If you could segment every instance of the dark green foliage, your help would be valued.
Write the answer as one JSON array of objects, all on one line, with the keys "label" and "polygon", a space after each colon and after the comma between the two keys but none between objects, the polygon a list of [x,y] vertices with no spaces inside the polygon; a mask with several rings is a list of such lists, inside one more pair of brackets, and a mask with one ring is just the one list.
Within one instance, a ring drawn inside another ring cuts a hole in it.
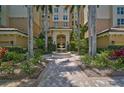
[{"label": "dark green foliage", "polygon": [[80,42],[80,54],[82,55],[83,54],[87,54],[88,52],[88,39],[81,39]]},{"label": "dark green foliage", "polygon": [[57,45],[53,44],[52,37],[48,37],[48,53],[52,53],[51,52],[56,50],[56,46]]},{"label": "dark green foliage", "polygon": [[70,41],[70,51],[77,51],[78,50],[78,46],[80,51],[79,50],[79,54],[84,54],[88,53],[88,39],[85,38],[85,32],[88,30],[87,23],[86,24],[82,26],[80,24],[80,31],[81,29],[80,36],[80,41],[78,38],[78,32],[74,32],[74,31],[71,32]]},{"label": "dark green foliage", "polygon": [[27,60],[21,64],[20,65],[21,68],[24,73],[30,76],[35,73],[36,69],[35,71],[36,68],[34,68],[38,65],[41,65],[39,63],[41,62],[42,58],[42,52],[41,51],[43,50],[39,49],[37,50],[35,50],[35,54],[33,58],[28,60]]},{"label": "dark green foliage", "polygon": [[[36,44],[39,49],[40,49],[41,53],[45,53],[45,38],[44,33],[41,33],[39,37],[39,38],[36,39]],[[51,53],[51,52],[56,50],[56,46],[57,45],[53,44],[52,38],[50,37],[48,37],[48,49],[47,53]],[[37,49],[36,48],[36,50],[37,50]]]},{"label": "dark green foliage", "polygon": [[70,37],[70,51],[77,51],[78,42],[77,41],[77,32],[72,31]]},{"label": "dark green foliage", "polygon": [[85,33],[86,33],[88,29],[88,25],[87,27],[88,23],[87,23],[83,25],[80,25],[80,29],[81,33],[80,34],[80,39],[84,39],[85,37]]},{"label": "dark green foliage", "polygon": [[28,50],[23,48],[17,47],[12,47],[14,46],[10,47],[4,47],[7,48],[9,52],[13,52],[20,53],[26,53],[27,51]]},{"label": "dark green foliage", "polygon": [[122,48],[124,48],[124,45],[109,45],[108,48],[110,50],[116,50]]},{"label": "dark green foliage", "polygon": [[9,53],[6,53],[2,60],[4,62],[13,60],[14,63],[17,63],[22,61],[26,59],[26,55],[21,53],[11,52],[7,52]]},{"label": "dark green foliage", "polygon": [[70,51],[77,51],[76,45],[78,44],[74,41],[71,41],[70,44]]},{"label": "dark green foliage", "polygon": [[39,49],[43,49],[44,51],[45,47],[44,48],[45,45],[45,39],[43,38],[45,38],[43,33],[42,32],[36,40],[36,44]]},{"label": "dark green foliage", "polygon": [[8,74],[13,74],[14,72],[14,66],[9,62],[6,62],[2,63],[0,67],[0,71],[5,73]]},{"label": "dark green foliage", "polygon": [[35,70],[33,66],[30,62],[31,61],[27,62],[24,63],[20,65],[22,66],[20,66],[23,72],[29,75],[32,75]]},{"label": "dark green foliage", "polygon": [[104,68],[110,68],[114,70],[124,70],[124,58],[120,58],[115,60],[109,60],[108,56],[109,56],[111,52],[109,51],[102,51],[104,52],[100,52],[100,54],[98,54],[94,57],[87,55],[82,56],[81,59],[85,64],[91,67],[92,67],[101,68],[99,69]]},{"label": "dark green foliage", "polygon": [[35,49],[34,52],[34,57],[37,57],[44,54],[46,52],[42,49]]},{"label": "dark green foliage", "polygon": [[97,53],[103,52],[104,51],[110,51],[117,50],[123,48],[124,48],[124,45],[110,45],[106,48],[97,48]]}]

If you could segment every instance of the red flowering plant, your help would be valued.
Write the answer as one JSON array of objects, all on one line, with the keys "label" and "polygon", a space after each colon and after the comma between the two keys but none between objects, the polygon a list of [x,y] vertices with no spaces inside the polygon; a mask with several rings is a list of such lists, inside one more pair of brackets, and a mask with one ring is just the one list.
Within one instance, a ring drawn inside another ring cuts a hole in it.
[{"label": "red flowering plant", "polygon": [[110,59],[116,59],[124,57],[124,48],[121,48],[121,49],[113,51],[110,56]]},{"label": "red flowering plant", "polygon": [[0,59],[2,59],[8,51],[8,49],[6,48],[0,48]]}]

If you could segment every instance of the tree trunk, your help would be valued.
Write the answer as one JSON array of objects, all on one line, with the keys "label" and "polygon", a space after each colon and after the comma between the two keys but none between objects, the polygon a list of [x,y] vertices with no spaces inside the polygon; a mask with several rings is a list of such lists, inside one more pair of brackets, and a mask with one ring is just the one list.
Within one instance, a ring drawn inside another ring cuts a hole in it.
[{"label": "tree trunk", "polygon": [[91,5],[89,6],[88,7],[88,24],[89,38],[89,55],[91,56],[95,56],[96,54],[96,5]]},{"label": "tree trunk", "polygon": [[48,6],[46,4],[45,9],[45,17],[43,18],[45,18],[44,22],[45,20],[44,26],[45,24],[45,30],[44,28],[45,34],[45,52],[49,51],[48,50],[48,28],[49,30],[48,25]]},{"label": "tree trunk", "polygon": [[78,29],[77,27],[78,31],[78,55],[80,52],[80,13],[79,15],[80,11],[78,8],[77,12],[78,10],[78,19],[77,24],[78,22],[77,26],[78,24]]},{"label": "tree trunk", "polygon": [[27,6],[27,10],[28,14],[27,12],[28,16],[28,52],[29,58],[33,57],[34,53],[33,55],[33,13],[32,6],[30,5]]},{"label": "tree trunk", "polygon": [[73,13],[74,17],[74,21],[73,24],[74,22],[73,27],[74,33],[76,30],[76,21],[75,23],[76,19],[75,12],[76,7],[74,5],[74,15]]}]

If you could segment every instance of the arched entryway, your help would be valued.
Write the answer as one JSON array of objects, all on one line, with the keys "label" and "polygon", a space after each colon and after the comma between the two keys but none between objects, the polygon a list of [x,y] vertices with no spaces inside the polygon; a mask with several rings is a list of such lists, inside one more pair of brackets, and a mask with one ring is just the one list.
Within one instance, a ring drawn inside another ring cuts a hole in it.
[{"label": "arched entryway", "polygon": [[61,50],[63,47],[63,50],[66,49],[66,36],[64,34],[60,34],[58,35],[57,36],[57,47],[58,51],[61,47]]}]

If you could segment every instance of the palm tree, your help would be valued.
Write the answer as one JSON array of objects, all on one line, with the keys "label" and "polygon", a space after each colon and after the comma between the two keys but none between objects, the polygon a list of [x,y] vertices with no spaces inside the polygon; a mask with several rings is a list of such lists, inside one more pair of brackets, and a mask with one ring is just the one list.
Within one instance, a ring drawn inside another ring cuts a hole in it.
[{"label": "palm tree", "polygon": [[[71,14],[73,12],[75,12],[73,13],[77,12],[77,19],[76,18],[74,13],[74,26],[73,25],[74,32],[74,34],[76,30],[77,31],[78,45],[78,54],[80,51],[80,13],[81,5],[72,5],[70,10]],[[75,20],[77,20],[77,22],[76,24]],[[69,6],[66,6],[67,9]]]},{"label": "palm tree", "polygon": [[32,58],[34,54],[33,51],[33,6],[29,5],[27,7],[28,21],[28,54],[29,58]]},{"label": "palm tree", "polygon": [[88,22],[82,25],[80,25],[81,31],[80,35],[80,39],[84,39],[85,38],[85,34],[88,30]]},{"label": "palm tree", "polygon": [[96,29],[95,25],[96,27],[96,7],[98,6],[94,5],[89,5],[88,8],[88,24],[89,38],[89,55],[91,56],[95,56],[96,54],[96,32],[95,27]]},{"label": "palm tree", "polygon": [[44,13],[44,18],[43,22],[44,20],[43,24],[44,28],[43,27],[45,34],[45,50],[47,53],[48,49],[48,36],[49,26],[48,22],[49,24],[48,19],[48,14],[51,13],[52,13],[52,5],[47,5],[39,6],[40,5],[36,6],[36,7],[38,11],[40,7],[41,9]]}]

